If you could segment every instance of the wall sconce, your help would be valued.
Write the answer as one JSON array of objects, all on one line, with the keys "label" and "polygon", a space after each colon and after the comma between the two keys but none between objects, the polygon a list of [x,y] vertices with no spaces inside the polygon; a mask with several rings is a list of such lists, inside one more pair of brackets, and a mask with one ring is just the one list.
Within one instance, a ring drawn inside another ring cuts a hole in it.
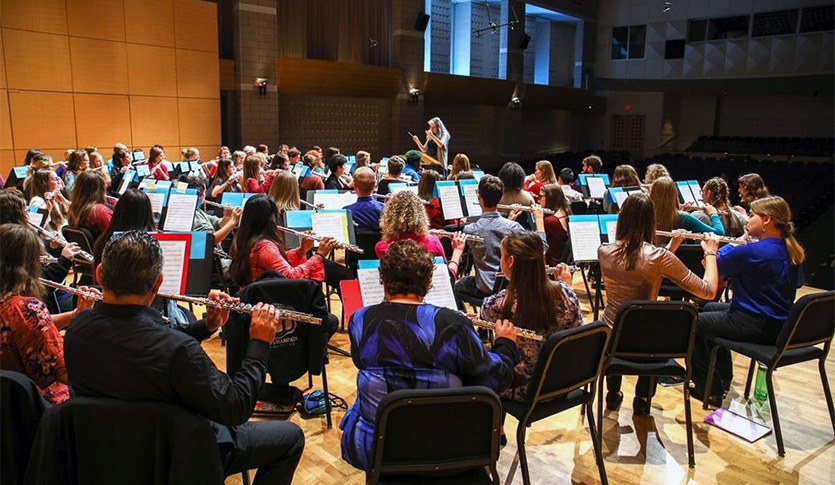
[{"label": "wall sconce", "polygon": [[515,96],[511,99],[510,104],[511,108],[515,109],[519,109],[521,105],[521,100],[519,97]]},{"label": "wall sconce", "polygon": [[260,96],[266,96],[267,92],[267,87],[268,79],[259,77],[253,82],[253,86],[257,89]]},{"label": "wall sconce", "polygon": [[418,88],[412,88],[409,90],[410,100],[412,103],[417,104],[419,99],[420,92]]}]

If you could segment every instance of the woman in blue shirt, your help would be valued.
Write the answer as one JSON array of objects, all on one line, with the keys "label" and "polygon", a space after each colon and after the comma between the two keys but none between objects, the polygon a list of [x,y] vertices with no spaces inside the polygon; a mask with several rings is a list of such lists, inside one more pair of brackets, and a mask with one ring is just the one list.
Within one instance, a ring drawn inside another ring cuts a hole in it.
[{"label": "woman in blue shirt", "polygon": [[[694,397],[702,399],[710,353],[714,339],[718,337],[766,345],[773,345],[791,309],[795,299],[799,268],[805,258],[804,251],[795,238],[790,208],[782,197],[771,196],[752,201],[747,226],[747,234],[760,242],[737,246],[725,245],[717,251],[717,262],[720,275],[731,277],[730,287],[733,294],[730,304],[718,303],[708,304],[699,316],[693,359],[695,388],[693,392]],[[721,349],[717,359],[711,395],[705,397],[713,405],[721,405],[723,393],[729,389],[733,376],[733,369],[730,353],[727,349]]]},{"label": "woman in blue shirt", "polygon": [[393,244],[382,258],[379,270],[385,297],[384,303],[362,308],[352,315],[349,326],[353,363],[359,370],[357,378],[357,399],[340,424],[343,433],[341,442],[343,459],[355,467],[366,471],[370,469],[375,420],[378,405],[387,394],[396,390],[446,388],[475,385],[488,387],[500,393],[512,383],[514,368],[520,359],[514,325],[506,320],[496,321],[495,342],[489,352],[485,349],[467,317],[451,310],[422,303],[432,281],[433,260],[425,249],[412,240],[403,240]]}]

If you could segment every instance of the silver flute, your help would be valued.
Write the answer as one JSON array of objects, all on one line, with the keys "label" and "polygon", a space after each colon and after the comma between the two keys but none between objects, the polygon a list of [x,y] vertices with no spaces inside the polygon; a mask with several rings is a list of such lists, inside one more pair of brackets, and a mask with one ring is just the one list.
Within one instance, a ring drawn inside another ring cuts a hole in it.
[{"label": "silver flute", "polygon": [[222,249],[222,247],[218,245],[214,247],[213,252],[216,255],[222,258],[227,259],[232,259],[232,257]]},{"label": "silver flute", "polygon": [[229,204],[222,204],[207,200],[204,200],[204,204],[208,206],[216,207],[216,208],[233,210],[237,207]]},{"label": "silver flute", "polygon": [[686,239],[704,240],[711,236],[722,243],[735,244],[745,244],[759,241],[756,239],[745,236],[737,238],[726,236],[719,236],[712,233],[694,233],[686,231],[676,232],[670,231],[656,230],[655,232],[657,236],[670,237],[680,236]]},{"label": "silver flute", "polygon": [[[389,194],[385,195],[374,193],[372,196],[379,199],[386,200],[390,199],[393,195],[394,194]],[[420,199],[423,204],[426,205],[431,205],[431,202],[421,199]]]},{"label": "silver flute", "polygon": [[[440,237],[450,238],[451,239],[455,237],[459,233],[438,229],[430,229],[429,232],[431,234]],[[485,242],[484,238],[477,236],[467,234],[463,234],[465,238],[468,242]]]},{"label": "silver flute", "polygon": [[[301,238],[312,239],[310,240],[321,241],[325,237],[313,234],[309,234],[291,229],[281,226],[277,226],[279,230],[283,232],[295,235]],[[343,249],[360,254],[364,254],[364,250],[358,246],[348,243],[337,242],[335,247],[338,248]]]},{"label": "silver flute", "polygon": [[[518,327],[515,327],[516,335],[520,337],[537,341],[544,341],[545,339],[543,336],[531,330]],[[473,317],[467,316],[474,326],[491,330],[495,330],[495,323]]]},{"label": "silver flute", "polygon": [[299,199],[300,204],[315,210],[321,209],[325,208],[323,204],[313,204],[305,200]]},{"label": "silver flute", "polygon": [[[57,232],[53,233],[31,222],[32,221],[27,221],[31,227],[35,228],[37,231],[47,239],[63,247],[67,246],[69,243]],[[77,256],[89,262],[95,261],[93,255],[82,250],[80,250]]]},{"label": "silver flute", "polygon": [[[518,204],[498,204],[496,209],[505,210],[514,210],[528,212],[533,212],[534,210],[533,206],[529,206]],[[547,214],[550,215],[555,214],[553,210],[545,208],[541,208],[543,214]]]},{"label": "silver flute", "polygon": [[[255,305],[243,303],[232,303],[212,300],[206,297],[193,297],[181,295],[162,293],[157,293],[158,297],[199,305],[210,307],[214,307],[235,312],[251,314],[255,311]],[[277,308],[277,315],[280,319],[284,319],[318,325],[322,323],[321,319],[309,314],[281,308]]]},{"label": "silver flute", "polygon": [[54,256],[45,255],[41,255],[39,258],[40,263],[46,265],[58,262],[58,258],[52,257]]},{"label": "silver flute", "polygon": [[[578,266],[570,265],[566,265],[564,269],[573,275],[573,274],[581,269]],[[546,273],[550,275],[555,274],[559,272],[557,267],[553,266],[546,266]],[[502,272],[498,272],[494,274],[497,277],[503,277],[505,276]]]},{"label": "silver flute", "polygon": [[60,289],[70,294],[91,299],[95,301],[102,301],[102,296],[98,294],[65,285],[64,284],[45,279],[44,277],[39,278],[41,283],[45,285],[56,289]]}]

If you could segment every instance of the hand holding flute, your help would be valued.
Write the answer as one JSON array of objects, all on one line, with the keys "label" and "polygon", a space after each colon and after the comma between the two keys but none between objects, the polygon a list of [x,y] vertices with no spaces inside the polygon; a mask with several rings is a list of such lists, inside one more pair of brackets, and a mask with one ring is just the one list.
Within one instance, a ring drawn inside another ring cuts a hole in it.
[{"label": "hand holding flute", "polygon": [[465,314],[471,321],[474,326],[494,331],[495,338],[506,338],[516,343],[518,337],[539,341],[544,341],[544,337],[531,330],[517,327],[509,320],[497,320],[495,323],[480,319],[472,314]]},{"label": "hand holding flute", "polygon": [[[439,237],[443,237],[452,239],[456,237],[459,233],[447,231],[439,229],[430,229],[429,233]],[[478,236],[467,234],[463,234],[463,236],[467,242],[484,242],[484,239]]]}]

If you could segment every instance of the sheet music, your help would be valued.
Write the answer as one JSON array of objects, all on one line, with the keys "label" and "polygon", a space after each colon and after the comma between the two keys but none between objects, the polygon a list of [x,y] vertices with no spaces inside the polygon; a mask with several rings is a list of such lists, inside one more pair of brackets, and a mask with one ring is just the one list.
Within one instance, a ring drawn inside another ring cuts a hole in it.
[{"label": "sheet music", "polygon": [[121,181],[117,191],[120,196],[124,194],[128,188],[133,179],[135,175],[135,171],[131,170],[126,170]]},{"label": "sheet music", "polygon": [[696,201],[689,187],[689,185],[685,184],[677,184],[676,185],[679,193],[682,197],[685,204],[687,203],[696,204]]},{"label": "sheet music", "polygon": [[479,216],[482,214],[482,210],[478,202],[478,184],[469,184],[467,185],[463,185],[464,195],[468,216]]},{"label": "sheet music", "polygon": [[146,194],[150,200],[152,208],[152,212],[160,214],[162,213],[165,196],[165,193],[146,192]]},{"label": "sheet music", "polygon": [[408,186],[402,187],[404,186],[391,187],[391,193],[394,194],[403,191],[410,191],[416,194],[418,194],[418,186],[416,185],[411,185],[413,186]]},{"label": "sheet music", "polygon": [[458,193],[458,188],[455,184],[450,186],[439,186],[438,189],[440,202],[445,221],[446,220],[459,219],[464,217],[463,211]]},{"label": "sheet music", "polygon": [[158,292],[174,294],[181,294],[181,289],[184,285],[185,275],[183,269],[183,262],[188,255],[186,253],[186,241],[172,241],[160,240],[159,242],[163,255],[163,282]]},{"label": "sheet music", "polygon": [[432,285],[425,297],[425,302],[436,306],[448,308],[454,311],[458,311],[452,287],[450,280],[448,267],[444,264],[435,264],[433,272]]},{"label": "sheet music", "polygon": [[617,220],[613,220],[609,221],[605,221],[605,225],[608,235],[608,239],[610,242],[615,241],[616,237],[617,227]]},{"label": "sheet music", "polygon": [[312,223],[312,229],[318,236],[331,237],[340,242],[344,243],[349,242],[347,224],[347,217],[345,213],[336,213],[318,212],[311,215]]},{"label": "sheet music", "polygon": [[384,294],[383,287],[381,283],[378,268],[371,269],[360,269],[357,271],[361,294],[362,302],[363,306],[368,306],[381,303],[384,299]]},{"label": "sheet music", "polygon": [[623,204],[627,198],[628,198],[629,194],[623,191],[619,191],[621,192],[614,192],[613,194],[618,206],[618,208],[622,208]]},{"label": "sheet music", "polygon": [[169,197],[167,214],[163,224],[163,231],[174,231],[187,232],[192,230],[198,196],[191,194],[180,194],[172,193]]},{"label": "sheet music", "polygon": [[314,193],[314,205],[322,204],[325,209],[341,209],[356,202],[357,198],[356,193],[350,192],[339,193],[335,194],[331,193],[322,193],[318,191]]},{"label": "sheet music", "polygon": [[702,191],[698,184],[699,183],[687,183],[690,189],[694,198],[695,202],[698,207],[704,207],[704,204],[702,196]]},{"label": "sheet music", "polygon": [[301,177],[304,172],[304,166],[300,166],[296,165],[292,170],[295,175],[298,181]]},{"label": "sheet music", "polygon": [[32,212],[27,210],[26,212],[28,217],[29,222],[38,226],[39,227],[43,227],[44,219],[46,214],[39,212]]},{"label": "sheet music", "polygon": [[595,198],[603,198],[606,188],[604,180],[600,177],[589,177],[586,179],[589,190],[590,197]]},{"label": "sheet music", "polygon": [[601,244],[599,225],[597,221],[568,221],[573,256],[575,261],[597,261],[598,258],[597,253],[598,248]]}]

